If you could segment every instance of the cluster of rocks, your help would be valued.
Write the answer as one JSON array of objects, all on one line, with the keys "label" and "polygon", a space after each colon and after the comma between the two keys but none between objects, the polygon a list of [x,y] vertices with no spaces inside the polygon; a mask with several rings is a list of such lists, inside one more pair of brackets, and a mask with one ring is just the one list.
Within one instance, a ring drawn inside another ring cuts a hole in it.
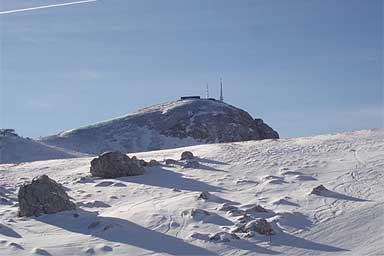
[{"label": "cluster of rocks", "polygon": [[165,159],[164,161],[166,165],[178,165],[182,167],[180,168],[186,169],[190,169],[199,168],[200,166],[200,164],[192,152],[188,151],[187,151],[182,152],[182,153],[179,161],[174,159]]},{"label": "cluster of rocks", "polygon": [[[70,199],[63,186],[50,178],[46,175],[42,175],[34,178],[32,181],[21,186],[18,193],[19,209],[19,216],[39,216],[43,214],[51,214],[63,211],[72,210],[76,209],[76,205]],[[113,152],[107,152],[92,160],[91,163],[90,172],[93,177],[110,178],[114,178],[126,176],[131,176],[142,175],[145,171],[144,166],[154,166],[160,164],[155,160],[151,160],[149,163],[134,157],[130,158],[126,155],[117,151]]]},{"label": "cluster of rocks", "polygon": [[253,237],[255,233],[255,232],[264,235],[272,235],[276,234],[270,223],[264,218],[258,218],[248,221],[244,221],[237,224],[235,228],[230,232],[235,233],[246,233],[245,237]]},{"label": "cluster of rocks", "polygon": [[258,214],[264,214],[270,211],[261,206],[256,204],[252,205],[245,209],[241,209],[233,205],[226,203],[221,206],[218,210],[220,211],[224,211],[228,214],[232,216],[237,216],[236,221],[237,222],[235,226],[231,231],[231,233],[243,233],[245,238],[254,237],[255,232],[264,235],[273,235],[276,233],[269,222],[264,218],[254,218],[253,215]]},{"label": "cluster of rocks", "polygon": [[[71,202],[69,197],[65,191],[64,187],[53,180],[46,175],[42,175],[34,178],[32,181],[21,186],[18,193],[19,209],[19,216],[39,216],[43,214],[51,214],[63,211],[76,209],[75,203]],[[150,167],[160,165],[158,161],[154,160],[146,161],[133,156],[132,158],[118,151],[104,153],[91,161],[90,173],[92,177],[109,178],[115,178],[127,176],[132,176],[143,175],[145,172],[145,167]],[[188,166],[194,158],[194,155],[189,150],[182,153],[180,161],[186,162],[183,166]],[[178,161],[174,160],[173,161],[167,160],[166,162],[178,163]],[[88,182],[89,176],[88,179],[83,179],[82,182]]]},{"label": "cluster of rocks", "polygon": [[[232,240],[237,240],[243,238],[252,238],[256,233],[269,236],[277,234],[273,228],[271,223],[267,219],[259,216],[266,216],[267,213],[271,214],[274,213],[257,204],[249,205],[245,208],[241,209],[229,203],[225,203],[216,209],[219,211],[224,211],[231,216],[236,216],[235,221],[235,225],[231,228],[224,227],[225,231],[220,231],[215,233],[209,234],[193,233],[190,237],[202,240],[217,242],[229,242]],[[194,209],[185,212],[195,220],[201,221],[214,214],[201,209]],[[212,195],[204,193],[199,195],[207,199]]]}]

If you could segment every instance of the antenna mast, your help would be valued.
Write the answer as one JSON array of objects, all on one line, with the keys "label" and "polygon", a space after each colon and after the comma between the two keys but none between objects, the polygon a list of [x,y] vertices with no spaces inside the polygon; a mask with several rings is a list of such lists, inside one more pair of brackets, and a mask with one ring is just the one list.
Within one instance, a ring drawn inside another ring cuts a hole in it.
[{"label": "antenna mast", "polygon": [[220,77],[220,101],[224,101],[223,94],[222,77],[221,79]]},{"label": "antenna mast", "polygon": [[206,89],[206,97],[208,100],[209,96],[209,86],[207,82]]}]

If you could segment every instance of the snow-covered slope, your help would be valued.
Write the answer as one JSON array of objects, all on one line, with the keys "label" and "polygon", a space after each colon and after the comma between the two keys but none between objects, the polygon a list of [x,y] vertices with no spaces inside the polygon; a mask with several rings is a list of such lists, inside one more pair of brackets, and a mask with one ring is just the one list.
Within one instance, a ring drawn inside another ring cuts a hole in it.
[{"label": "snow-covered slope", "polygon": [[[104,180],[88,178],[91,158],[84,158],[44,161],[15,165],[0,165],[1,204],[0,255],[26,255],[43,250],[53,255],[207,255],[211,254],[230,255],[384,255],[383,205],[384,179],[383,175],[384,159],[384,130],[366,130],[354,132],[295,139],[255,141],[194,146],[186,148],[196,154],[201,164],[199,169],[183,169],[176,166],[149,167],[143,176]],[[46,174],[65,185],[69,194],[78,205],[77,217],[73,211],[33,218],[17,218],[16,194],[18,185],[40,174]],[[224,202],[246,209],[250,204],[259,204],[268,209],[269,213],[252,213],[251,215],[264,217],[272,222],[277,232],[270,243],[269,238],[261,235],[223,242],[206,241],[207,234],[230,230],[237,221],[237,217],[219,209]],[[184,148],[141,153],[137,157],[148,159],[178,158]],[[323,196],[309,195],[312,188],[322,184],[331,191]],[[189,215],[192,208],[201,209],[209,212],[210,216],[198,215],[194,218]],[[212,195],[207,201],[197,199],[201,191],[208,191]]]},{"label": "snow-covered slope", "polygon": [[73,152],[52,146],[46,145],[42,143],[29,139],[17,136],[0,136],[0,164],[9,163],[15,163],[35,161],[55,159],[61,159],[78,157],[86,155],[79,153]]},{"label": "snow-covered slope", "polygon": [[111,150],[118,150],[124,152],[139,152],[210,143],[258,140],[272,138],[279,138],[278,134],[260,119],[253,119],[247,112],[220,101],[204,99],[192,99],[169,102],[145,108],[129,115],[78,129],[67,131],[60,134],[43,138],[44,143],[85,153],[98,154]]}]

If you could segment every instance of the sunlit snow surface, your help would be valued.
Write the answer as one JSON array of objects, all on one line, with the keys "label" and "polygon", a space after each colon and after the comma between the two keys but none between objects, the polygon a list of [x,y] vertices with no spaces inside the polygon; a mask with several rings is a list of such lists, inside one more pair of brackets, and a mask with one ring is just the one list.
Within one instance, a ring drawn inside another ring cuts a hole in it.
[{"label": "sunlit snow surface", "polygon": [[[29,255],[33,252],[46,252],[52,255],[164,255],[206,255],[210,254],[231,255],[383,255],[383,204],[384,130],[367,130],[348,133],[282,140],[271,140],[194,146],[189,148],[198,158],[201,164],[199,169],[183,169],[177,166],[165,166],[148,168],[144,176],[105,180],[88,178],[79,179],[89,175],[90,158],[65,159],[6,165],[0,165],[0,194],[1,198],[0,213],[0,255]],[[17,218],[17,186],[40,174],[47,174],[65,186],[69,194],[78,205],[78,217],[74,217],[74,211],[35,218]],[[268,237],[260,235],[250,238],[221,243],[203,240],[198,237],[232,228],[237,218],[219,209],[224,202],[243,208],[256,202],[271,211],[263,216],[272,221],[277,233],[270,242]],[[136,154],[141,158],[162,160],[166,158],[178,159],[184,148]],[[312,188],[322,184],[332,192],[324,196],[308,195]],[[187,214],[193,208],[202,209],[211,213],[209,217],[193,218]],[[208,191],[214,196],[206,201],[197,199],[200,191]]]}]

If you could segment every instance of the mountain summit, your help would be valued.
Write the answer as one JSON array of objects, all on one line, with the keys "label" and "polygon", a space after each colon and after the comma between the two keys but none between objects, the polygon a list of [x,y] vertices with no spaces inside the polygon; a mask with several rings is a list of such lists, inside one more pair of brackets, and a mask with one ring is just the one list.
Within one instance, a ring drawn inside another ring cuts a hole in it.
[{"label": "mountain summit", "polygon": [[96,154],[111,150],[118,150],[126,153],[156,150],[201,144],[244,141],[252,140],[273,139],[279,138],[279,134],[260,119],[254,119],[247,112],[223,102],[211,99],[185,99],[147,107],[128,115],[81,128],[63,132],[59,134],[47,137],[41,139],[44,143],[80,152]]}]

